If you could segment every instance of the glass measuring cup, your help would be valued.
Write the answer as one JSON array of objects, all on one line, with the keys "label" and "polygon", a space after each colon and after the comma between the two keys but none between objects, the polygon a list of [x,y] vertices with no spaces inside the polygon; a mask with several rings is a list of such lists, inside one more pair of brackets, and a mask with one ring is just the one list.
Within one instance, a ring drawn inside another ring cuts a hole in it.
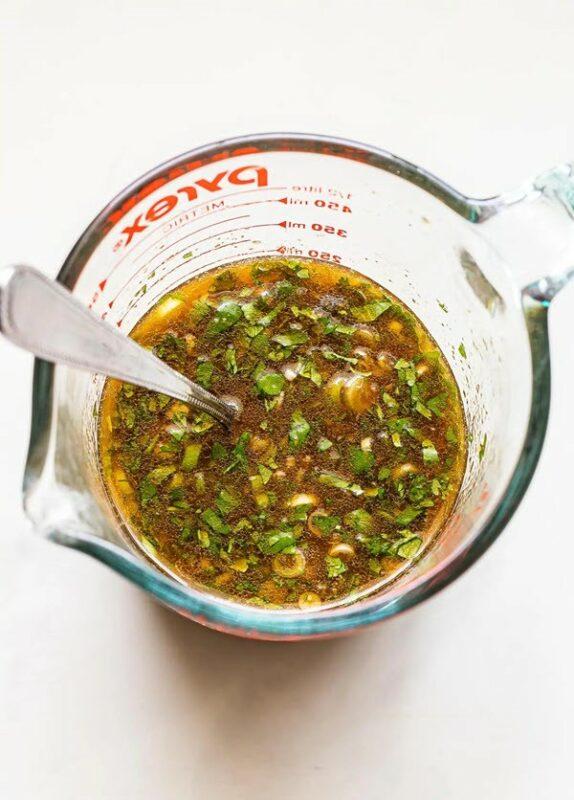
[{"label": "glass measuring cup", "polygon": [[24,483],[25,508],[37,531],[54,541],[93,555],[180,613],[215,628],[240,635],[274,639],[293,639],[343,633],[383,619],[425,599],[466,570],[499,534],[522,498],[535,468],[546,429],[550,392],[547,316],[550,300],[572,275],[574,239],[574,180],[569,167],[560,167],[514,193],[482,201],[464,197],[428,173],[384,151],[341,140],[315,136],[270,134],[224,141],[182,155],[142,177],[111,202],[89,226],[68,257],[58,277],[82,302],[127,333],[159,297],[202,271],[236,260],[265,256],[305,257],[349,266],[378,281],[415,310],[450,362],[462,393],[470,440],[468,466],[456,507],[435,545],[424,553],[390,585],[381,585],[347,603],[305,611],[254,607],[180,583],[156,557],[137,548],[115,514],[101,479],[98,461],[98,403],[104,379],[35,361],[32,430]]}]

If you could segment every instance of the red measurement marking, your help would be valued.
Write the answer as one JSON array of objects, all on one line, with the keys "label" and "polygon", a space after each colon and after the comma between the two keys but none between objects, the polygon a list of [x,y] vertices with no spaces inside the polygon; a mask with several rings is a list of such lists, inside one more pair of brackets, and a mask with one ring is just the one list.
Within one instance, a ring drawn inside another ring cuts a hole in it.
[{"label": "red measurement marking", "polygon": [[[145,185],[124,202],[120,208],[114,210],[108,218],[104,233],[108,233],[109,229],[143,198],[156,188],[177,177],[214,162],[242,155],[254,155],[269,150],[269,146],[266,141],[263,147],[255,145],[222,151],[202,158],[173,167],[167,168],[165,174]],[[278,139],[273,141],[273,151],[278,152],[306,152],[317,153],[361,162],[365,160],[365,153],[361,148],[337,143],[320,145],[312,141],[300,141],[296,143],[291,139]],[[327,192],[351,200],[351,193],[344,193],[337,189],[329,188]],[[294,190],[304,190],[308,187],[293,187]],[[307,188],[316,191],[313,186]]]},{"label": "red measurement marking", "polygon": [[[167,294],[171,291],[189,280],[190,275],[195,274],[200,268],[197,269],[186,275],[183,281],[179,278],[174,281],[166,287],[162,287],[161,293],[151,300],[152,305],[158,297]],[[234,256],[234,260],[239,261],[261,255],[269,255],[269,249],[238,253]],[[220,258],[204,264],[201,268],[203,270],[228,262],[229,258]],[[243,240],[240,242],[231,242],[218,248],[213,248],[197,255],[197,259],[222,247],[242,243],[253,242],[256,240]],[[152,289],[165,279],[165,275],[163,275],[149,285],[146,295],[149,299],[152,295]],[[134,298],[130,303],[120,321],[123,322],[129,313],[137,303],[139,298]],[[187,261],[178,266],[182,266]]]},{"label": "red measurement marking", "polygon": [[327,201],[320,199],[315,199],[313,205],[319,208],[326,208],[332,211],[340,211],[343,213],[352,213],[351,208],[347,205],[343,205],[342,208],[339,202],[333,201]]},{"label": "red measurement marking", "polygon": [[343,238],[347,238],[347,231],[344,229],[338,229],[333,226],[328,225],[324,225],[321,223],[314,223],[311,225],[311,229],[316,232],[323,232],[327,234],[334,234],[338,236]]},{"label": "red measurement marking", "polygon": [[233,150],[225,151],[206,158],[195,160],[169,169],[165,175],[155,179],[141,188],[130,197],[117,209],[112,212],[108,217],[106,223],[108,231],[114,225],[138,203],[144,198],[157,189],[176,178],[215,161],[242,155],[251,155],[260,152],[259,148],[253,147],[245,147]]},{"label": "red measurement marking", "polygon": [[166,216],[181,202],[197,200],[199,190],[212,193],[221,192],[222,188],[221,182],[225,180],[229,184],[234,185],[255,184],[259,187],[268,186],[268,174],[266,168],[255,165],[243,165],[231,171],[227,170],[219,172],[210,179],[202,178],[195,181],[190,185],[177,188],[174,192],[157,200],[145,211],[137,215],[130,224],[123,228],[121,232],[125,239],[120,240],[121,246],[126,247],[131,243],[132,239],[145,230],[153,223]]},{"label": "red measurement marking", "polygon": [[[171,243],[168,247],[171,247],[206,229],[231,221],[248,218],[247,214],[222,220],[203,227],[196,230],[183,236]],[[152,257],[151,260],[146,262],[135,271],[128,278],[120,287],[115,294],[114,301],[131,281],[138,277],[139,274],[148,267],[153,260],[159,253]],[[134,263],[153,247],[154,242],[134,259]],[[107,279],[101,282],[105,285],[116,268],[119,264],[119,261],[109,274]],[[95,304],[99,297],[99,293],[95,292],[90,307]],[[189,249],[189,243],[184,249]],[[168,249],[164,247],[164,251]],[[178,256],[177,252],[174,256]],[[189,220],[191,222],[196,220]]]},{"label": "red measurement marking", "polygon": [[311,258],[320,260],[333,262],[339,264],[343,263],[342,262],[341,256],[328,252],[311,249],[305,252],[302,249],[285,245],[282,245],[275,251],[283,255],[290,255],[301,256],[305,255]]},{"label": "red measurement marking", "polygon": [[230,205],[229,204],[228,208],[236,208],[253,205],[260,204],[272,203],[276,202],[282,202],[281,200],[277,201],[277,198],[268,198],[270,199],[251,201]]},{"label": "red measurement marking", "polygon": [[[218,238],[231,234],[248,230],[253,228],[268,227],[273,227],[278,223],[265,223],[263,224],[257,224],[225,230],[199,240],[195,240],[187,243],[186,247],[171,255],[159,264],[155,266],[154,270],[158,270],[171,259],[177,257],[180,253],[212,239]],[[111,303],[116,301],[120,295],[137,276],[140,273],[149,267],[153,261],[153,257],[151,260],[138,269],[136,273],[132,274],[124,284],[120,287]],[[160,279],[164,280],[170,274],[175,271],[194,258],[200,257],[199,254],[191,259],[186,259],[182,261],[163,273]],[[222,244],[213,250],[242,243],[248,240],[235,240]],[[194,232],[197,233],[220,223],[215,223]],[[232,220],[248,218],[248,214],[234,218]],[[220,221],[223,222],[233,221],[230,219]],[[209,250],[200,255],[205,255]],[[181,241],[188,236],[177,241]]]},{"label": "red measurement marking", "polygon": [[[271,186],[237,191],[233,191],[223,195],[218,195],[218,203],[230,197],[256,192],[275,191],[285,190],[286,186]],[[164,220],[164,227],[178,217],[185,213],[190,213],[198,210],[205,206],[209,207],[210,203],[202,203],[195,206],[190,206],[185,212],[179,211],[172,216]],[[114,265],[108,274],[107,279],[114,273],[126,258],[133,254],[135,247],[123,254]],[[164,229],[153,228],[141,238],[138,244],[140,244],[154,234]],[[226,209],[227,208],[217,207],[201,215],[203,217]],[[189,224],[197,220],[193,218],[184,224]],[[184,228],[184,225],[179,226]]]},{"label": "red measurement marking", "polygon": [[306,223],[289,221],[283,221],[277,224],[284,228],[292,228],[303,229],[307,228]]},{"label": "red measurement marking", "polygon": [[341,264],[341,257],[337,255],[326,252],[321,252],[314,249],[307,250],[307,255],[311,258],[317,259],[325,261],[331,261],[338,264]]},{"label": "red measurement marking", "polygon": [[[232,221],[249,218],[249,214],[242,214],[234,217],[223,219],[205,226],[201,227],[190,233],[188,232],[183,236],[175,240],[168,245],[162,244],[162,250],[167,250],[173,246],[204,230]],[[134,264],[138,260],[157,244],[157,242],[151,244],[137,255],[133,260]],[[197,220],[190,220],[191,223]]]}]

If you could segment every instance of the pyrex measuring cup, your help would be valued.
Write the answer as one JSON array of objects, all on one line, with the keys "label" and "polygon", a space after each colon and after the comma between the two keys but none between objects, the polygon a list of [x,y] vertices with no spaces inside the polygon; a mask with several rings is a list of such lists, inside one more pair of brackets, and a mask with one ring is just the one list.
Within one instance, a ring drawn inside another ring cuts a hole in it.
[{"label": "pyrex measuring cup", "polygon": [[303,611],[254,607],[179,582],[151,553],[147,559],[122,527],[106,495],[98,464],[97,410],[104,379],[35,361],[31,439],[24,483],[25,507],[38,532],[54,541],[93,555],[180,613],[212,627],[246,636],[287,639],[342,633],[383,619],[425,599],[463,572],[497,537],[521,500],[535,468],[546,429],[550,392],[547,316],[549,301],[571,276],[574,259],[574,178],[569,167],[560,167],[514,193],[482,201],[467,198],[424,171],[384,151],[341,140],[315,136],[270,134],[224,141],[182,155],[144,175],[110,203],[89,226],[68,257],[58,277],[75,295],[108,321],[128,332],[158,298],[201,271],[229,262],[261,256],[305,257],[350,266],[382,284],[413,308],[449,359],[462,393],[470,438],[468,466],[456,508],[437,542],[395,580],[336,607]]}]

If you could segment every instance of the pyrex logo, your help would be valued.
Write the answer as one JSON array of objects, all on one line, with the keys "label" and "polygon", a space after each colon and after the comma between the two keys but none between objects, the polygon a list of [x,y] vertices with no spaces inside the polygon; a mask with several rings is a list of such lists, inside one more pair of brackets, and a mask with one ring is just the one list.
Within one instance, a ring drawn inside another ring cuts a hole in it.
[{"label": "pyrex logo", "polygon": [[145,213],[139,214],[130,225],[122,229],[122,238],[115,247],[127,247],[136,236],[148,228],[149,224],[157,221],[173,211],[182,200],[192,201],[196,200],[202,191],[209,193],[220,192],[226,184],[233,186],[255,184],[259,187],[268,185],[268,177],[267,168],[249,165],[236,168],[232,171],[225,170],[218,173],[211,179],[202,178],[178,189],[154,202]]}]

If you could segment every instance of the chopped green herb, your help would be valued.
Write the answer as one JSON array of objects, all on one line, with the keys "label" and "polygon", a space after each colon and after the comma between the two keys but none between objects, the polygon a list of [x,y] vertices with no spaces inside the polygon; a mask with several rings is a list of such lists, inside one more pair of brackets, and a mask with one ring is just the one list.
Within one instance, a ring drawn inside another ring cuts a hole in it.
[{"label": "chopped green herb", "polygon": [[396,524],[402,527],[406,527],[418,517],[424,510],[413,506],[407,506],[404,510],[397,515],[394,520]]},{"label": "chopped green herb", "polygon": [[344,519],[346,525],[350,526],[354,530],[359,533],[366,533],[372,529],[374,523],[373,516],[365,510],[361,508],[358,508],[351,512],[347,513]]},{"label": "chopped green herb", "polygon": [[268,327],[283,310],[286,304],[284,302],[280,302],[273,309],[263,316],[258,320],[258,324],[264,327]]},{"label": "chopped green herb", "polygon": [[331,516],[320,514],[316,514],[313,518],[313,525],[318,528],[322,535],[327,536],[338,526],[341,524],[341,518],[337,516]]},{"label": "chopped green herb", "polygon": [[239,437],[232,451],[231,458],[231,462],[224,471],[226,473],[233,471],[238,468],[246,468],[248,463],[247,454],[247,446],[250,440],[251,434],[248,432],[243,432]]},{"label": "chopped green herb", "polygon": [[318,442],[317,447],[317,448],[319,452],[323,452],[331,448],[333,443],[328,439],[325,437],[321,437]]},{"label": "chopped green herb", "polygon": [[128,430],[133,429],[135,422],[136,414],[134,406],[123,404],[119,404],[118,408],[122,422]]},{"label": "chopped green herb", "polygon": [[372,452],[368,451],[365,451],[358,447],[352,447],[349,452],[349,461],[352,471],[356,474],[363,474],[369,472],[375,464],[375,458]]},{"label": "chopped green herb", "polygon": [[281,280],[276,284],[275,288],[275,292],[278,298],[283,299],[288,297],[295,292],[296,287],[289,281],[285,280]]},{"label": "chopped green herb", "polygon": [[190,427],[190,431],[194,433],[201,434],[205,433],[212,428],[216,421],[208,414],[204,412],[201,412],[195,416],[193,421]]},{"label": "chopped green herb", "polygon": [[220,513],[224,516],[228,514],[240,505],[240,501],[235,494],[224,488],[218,492],[215,502]]},{"label": "chopped green herb", "polygon": [[215,442],[212,447],[211,452],[211,458],[214,460],[226,460],[228,455],[227,449],[219,442]]},{"label": "chopped green herb", "polygon": [[296,318],[302,316],[315,321],[318,319],[318,315],[313,309],[309,308],[300,308],[297,306],[291,306],[291,311]]},{"label": "chopped green herb", "polygon": [[355,365],[358,363],[358,359],[354,357],[349,357],[339,354],[328,348],[324,348],[320,350],[322,356],[329,361],[339,360]]},{"label": "chopped green herb", "polygon": [[251,341],[250,348],[253,352],[261,358],[264,358],[268,354],[271,347],[271,343],[269,337],[265,333],[261,332],[254,336]]},{"label": "chopped green herb", "polygon": [[397,548],[397,555],[403,558],[410,559],[415,557],[419,551],[422,544],[422,540],[418,537],[413,537],[402,544]]},{"label": "chopped green herb", "polygon": [[397,402],[391,395],[386,392],[384,392],[382,396],[383,401],[387,407],[392,408],[390,409],[395,409],[399,406]]},{"label": "chopped green herb", "polygon": [[415,410],[427,419],[432,419],[432,414],[430,409],[426,407],[418,400],[415,404]]},{"label": "chopped green herb", "polygon": [[415,384],[417,378],[416,369],[414,363],[401,358],[402,359],[397,360],[394,366],[395,370],[397,370],[400,381],[411,387]]},{"label": "chopped green herb", "polygon": [[217,307],[215,315],[207,327],[207,335],[214,335],[219,334],[229,329],[238,322],[242,315],[242,308],[238,303],[231,301],[225,301]]},{"label": "chopped green herb", "polygon": [[480,463],[483,459],[485,454],[487,442],[487,434],[484,434],[479,447],[479,451],[478,455]]},{"label": "chopped green herb", "polygon": [[452,444],[457,444],[458,438],[455,429],[449,425],[446,431],[445,437],[446,441]]},{"label": "chopped green herb", "polygon": [[273,474],[273,471],[263,464],[258,464],[258,470],[259,474],[264,485],[268,483]]},{"label": "chopped green herb", "polygon": [[225,363],[226,369],[230,374],[235,375],[238,371],[238,367],[236,357],[236,351],[234,347],[230,345],[225,351]]},{"label": "chopped green herb", "polygon": [[219,515],[212,509],[208,508],[201,514],[201,518],[215,533],[225,535],[229,533],[231,529],[229,525],[223,521]]},{"label": "chopped green herb", "polygon": [[198,541],[201,547],[206,549],[210,547],[211,542],[210,541],[209,533],[206,531],[198,528],[197,535]]},{"label": "chopped green herb", "polygon": [[292,347],[306,343],[309,339],[308,335],[304,332],[299,330],[291,330],[282,334],[278,334],[272,337],[272,341],[276,342],[284,347]]},{"label": "chopped green herb", "polygon": [[458,351],[461,356],[466,359],[467,355],[465,347],[463,342],[461,342],[458,347]]},{"label": "chopped green herb", "polygon": [[264,533],[258,541],[257,545],[259,549],[263,554],[268,555],[280,553],[293,546],[296,541],[293,531],[281,530],[269,530]]},{"label": "chopped green herb", "polygon": [[198,322],[210,314],[212,309],[210,305],[207,301],[199,299],[195,302],[191,309],[190,313],[190,317],[193,322]]},{"label": "chopped green herb", "polygon": [[158,467],[150,471],[147,476],[150,481],[157,485],[161,484],[171,475],[176,471],[176,467],[172,465]]},{"label": "chopped green herb", "polygon": [[291,426],[289,432],[289,441],[292,448],[300,448],[306,441],[311,430],[310,426],[303,416],[300,411],[295,411],[292,416]]},{"label": "chopped green herb", "polygon": [[256,379],[256,385],[260,392],[269,396],[276,396],[280,394],[285,385],[285,378],[282,374],[275,372],[264,372]]},{"label": "chopped green herb", "polygon": [[143,479],[140,484],[139,489],[140,500],[144,506],[148,504],[157,494],[157,490],[156,486],[147,475]]},{"label": "chopped green herb", "polygon": [[443,392],[436,396],[429,399],[426,403],[429,410],[437,417],[441,417],[446,408],[447,404],[447,394]]},{"label": "chopped green herb", "polygon": [[318,321],[322,332],[325,335],[336,334],[349,336],[353,335],[356,329],[353,325],[346,325],[335,320],[328,316],[320,317]]},{"label": "chopped green herb", "polygon": [[199,384],[205,388],[209,388],[210,387],[214,371],[214,365],[208,361],[203,362],[199,362],[196,368],[196,379]]},{"label": "chopped green herb", "polygon": [[340,558],[327,555],[325,559],[327,574],[328,578],[335,578],[341,575],[347,571],[347,566]]},{"label": "chopped green herb", "polygon": [[368,323],[375,321],[382,314],[390,308],[392,304],[386,301],[374,301],[359,307],[352,307],[350,310],[355,319],[361,322]]},{"label": "chopped green herb", "polygon": [[392,544],[389,539],[380,535],[366,536],[363,534],[357,537],[359,541],[367,550],[372,556],[379,556],[386,555],[390,552]]},{"label": "chopped green herb", "polygon": [[312,359],[307,359],[299,366],[299,375],[308,379],[317,386],[321,386],[323,382],[322,377],[320,373]]},{"label": "chopped green herb", "polygon": [[325,485],[349,491],[355,495],[358,496],[363,494],[363,489],[356,484],[353,484],[335,473],[327,472],[321,472],[318,478],[319,482]]},{"label": "chopped green herb", "polygon": [[422,443],[422,449],[423,461],[428,464],[435,463],[439,462],[439,456],[437,451],[431,440],[425,439]]},{"label": "chopped green herb", "polygon": [[242,305],[242,312],[246,320],[252,325],[256,324],[261,315],[254,302],[250,302]]}]

